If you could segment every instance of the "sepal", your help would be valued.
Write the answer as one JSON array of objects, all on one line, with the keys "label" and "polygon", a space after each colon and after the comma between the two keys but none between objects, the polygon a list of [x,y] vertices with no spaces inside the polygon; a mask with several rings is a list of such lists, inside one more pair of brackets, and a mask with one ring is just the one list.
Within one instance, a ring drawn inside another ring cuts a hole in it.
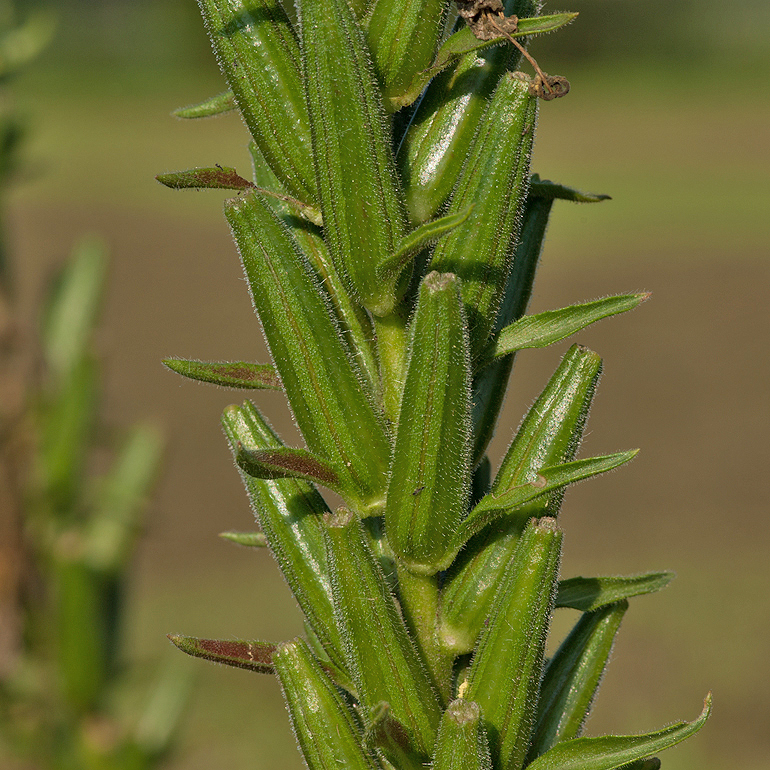
[{"label": "sepal", "polygon": [[175,358],[169,358],[162,361],[165,366],[172,371],[190,379],[230,388],[247,389],[261,389],[282,390],[280,379],[273,366],[268,364],[263,365],[246,362],[207,362]]},{"label": "sepal", "polygon": [[333,468],[305,450],[284,447],[259,450],[249,449],[238,443],[236,447],[236,461],[240,468],[251,477],[259,479],[283,479],[287,478],[302,479],[340,492],[340,478]]},{"label": "sepal", "polygon": [[378,770],[378,764],[364,747],[361,732],[351,711],[334,685],[303,641],[297,640],[280,644],[273,656],[275,671],[281,683],[295,736],[308,766],[309,770],[325,770],[329,768],[345,768],[349,770]]},{"label": "sepal", "polygon": [[680,722],[655,732],[639,735],[621,736],[585,737],[559,743],[527,766],[527,770],[614,770],[624,768],[631,763],[645,759],[653,754],[675,745],[698,732],[704,725],[711,712],[711,693],[704,701],[704,709],[698,718],[692,722]]},{"label": "sepal", "polygon": [[454,275],[431,272],[422,281],[416,310],[411,323],[411,343],[391,466],[385,518],[385,530],[388,542],[399,560],[407,569],[422,574],[433,574],[448,567],[453,557],[452,545],[456,531],[466,510],[470,478],[470,380],[469,345],[460,296],[459,283]]},{"label": "sepal", "polygon": [[530,522],[498,588],[486,625],[480,637],[468,675],[467,688],[462,695],[480,704],[489,733],[491,753],[494,766],[503,770],[518,770],[523,766],[529,744],[538,698],[546,638],[548,633],[560,559],[562,534],[553,518],[545,518]]},{"label": "sepal", "polygon": [[489,746],[482,720],[481,710],[478,704],[473,701],[460,698],[451,702],[443,713],[432,764],[432,770],[492,770]]},{"label": "sepal", "polygon": [[412,640],[379,564],[368,542],[362,524],[343,509],[327,520],[327,559],[330,567],[336,619],[345,648],[347,666],[366,716],[381,702],[389,703],[394,718],[405,728],[411,745],[425,760],[432,750],[440,715],[440,702]]}]

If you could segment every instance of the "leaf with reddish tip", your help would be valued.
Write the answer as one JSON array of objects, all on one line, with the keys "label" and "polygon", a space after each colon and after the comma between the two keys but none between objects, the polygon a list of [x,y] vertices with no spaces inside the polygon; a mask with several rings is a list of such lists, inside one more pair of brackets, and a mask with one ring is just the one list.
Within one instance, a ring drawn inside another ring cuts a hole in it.
[{"label": "leaf with reddish tip", "polygon": [[167,368],[185,377],[192,379],[225,387],[244,389],[265,389],[282,390],[280,378],[272,365],[263,365],[246,362],[207,362],[183,359],[171,358],[161,361]]},{"label": "leaf with reddish tip", "polygon": [[336,471],[329,465],[305,450],[294,449],[286,447],[261,450],[246,449],[240,442],[236,448],[236,462],[247,474],[255,478],[272,480],[290,478],[307,480],[335,490],[339,488],[340,480]]},{"label": "leaf with reddish tip", "polygon": [[156,180],[162,184],[173,189],[217,189],[242,190],[255,187],[253,183],[239,175],[234,168],[219,166],[211,168],[198,168],[156,175]]},{"label": "leaf with reddish tip", "polygon": [[201,639],[194,637],[175,634],[169,634],[168,639],[178,648],[189,655],[229,666],[251,670],[260,673],[273,673],[272,657],[277,645],[272,643],[257,641],[220,640],[208,639]]}]

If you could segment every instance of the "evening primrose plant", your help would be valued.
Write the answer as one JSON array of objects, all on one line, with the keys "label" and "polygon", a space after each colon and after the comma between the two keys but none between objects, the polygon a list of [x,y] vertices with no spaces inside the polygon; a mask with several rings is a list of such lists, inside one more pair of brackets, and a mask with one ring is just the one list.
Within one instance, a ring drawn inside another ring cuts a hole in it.
[{"label": "evening primrose plant", "polygon": [[[631,310],[647,297],[642,294],[614,296],[533,315],[525,314],[553,201],[595,202],[605,198],[541,179],[529,167],[540,102],[567,94],[567,80],[545,74],[525,50],[531,36],[556,30],[574,19],[573,13],[542,14],[537,0],[300,0],[295,7],[273,0],[199,0],[229,91],[176,114],[188,119],[238,110],[250,132],[253,173],[218,166],[162,175],[160,181],[173,188],[225,188],[237,192],[224,206],[273,362],[206,362],[170,358],[165,365],[187,377],[241,389],[283,390],[307,448],[286,447],[253,402],[226,408],[222,424],[260,525],[257,533],[225,533],[229,540],[271,550],[306,619],[306,637],[280,643],[170,637],[191,655],[278,676],[300,749],[309,768],[474,770],[658,768],[655,754],[699,731],[709,713],[709,702],[698,719],[642,735],[580,737],[629,599],[662,588],[672,578],[668,572],[622,577],[558,577],[562,537],[557,518],[566,486],[631,461],[634,451],[575,459],[603,362],[595,352],[573,344],[525,418],[495,473],[487,455],[516,352],[557,343],[602,318]],[[583,614],[549,661],[544,656],[552,613],[565,606]]]}]

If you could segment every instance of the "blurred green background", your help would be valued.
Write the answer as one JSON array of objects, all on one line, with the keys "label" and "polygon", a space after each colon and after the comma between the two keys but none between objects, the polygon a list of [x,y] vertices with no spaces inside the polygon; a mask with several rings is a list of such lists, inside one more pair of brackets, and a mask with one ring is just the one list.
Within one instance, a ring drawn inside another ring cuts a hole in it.
[{"label": "blurred green background", "polygon": [[[614,197],[597,206],[556,205],[533,304],[534,312],[612,293],[650,289],[654,298],[640,310],[582,333],[578,339],[603,354],[606,365],[583,452],[597,454],[640,445],[642,455],[628,468],[570,491],[563,510],[565,576],[674,569],[679,578],[662,594],[633,602],[587,731],[591,733],[645,731],[697,714],[706,691],[715,691],[714,717],[701,735],[663,755],[667,770],[761,770],[770,766],[770,610],[768,566],[770,506],[765,495],[770,427],[767,296],[770,289],[770,5],[764,0],[740,0],[728,5],[710,0],[627,2],[620,0],[577,0],[566,5],[582,14],[571,27],[531,47],[544,70],[569,77],[573,90],[566,99],[542,105],[534,168],[541,176]],[[107,360],[106,416],[122,423],[153,417],[166,431],[171,447],[134,574],[126,654],[140,672],[167,649],[166,633],[278,640],[302,632],[298,614],[270,558],[217,540],[220,530],[249,528],[253,520],[218,425],[219,412],[239,394],[181,381],[158,363],[164,356],[265,361],[266,352],[215,192],[171,192],[152,180],[157,173],[218,163],[249,171],[246,132],[235,115],[197,123],[176,121],[169,112],[224,90],[193,0],[63,0],[55,3],[59,34],[38,64],[15,85],[15,96],[29,129],[24,170],[10,201],[10,221],[20,289],[30,326],[47,277],[83,232],[99,232],[113,249],[112,281],[100,346]],[[201,676],[174,768],[301,768],[276,684],[272,679],[190,660]],[[498,456],[567,345],[520,355],[495,446]],[[279,393],[256,398],[290,442],[298,439]],[[562,632],[574,618],[560,610],[555,633]]]}]

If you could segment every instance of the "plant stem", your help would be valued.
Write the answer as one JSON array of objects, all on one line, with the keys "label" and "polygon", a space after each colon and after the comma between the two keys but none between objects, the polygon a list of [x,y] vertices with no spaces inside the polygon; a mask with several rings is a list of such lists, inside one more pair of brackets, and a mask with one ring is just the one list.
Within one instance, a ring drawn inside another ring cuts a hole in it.
[{"label": "plant stem", "polygon": [[406,353],[408,344],[406,325],[406,318],[398,311],[383,317],[374,316],[374,320],[379,356],[382,385],[382,396],[384,412],[388,420],[393,424],[397,422],[400,406],[401,393],[403,386],[405,370]]},{"label": "plant stem", "polygon": [[398,570],[401,606],[406,621],[416,640],[435,684],[445,704],[451,699],[451,675],[453,658],[452,653],[448,653],[439,643],[436,631],[436,621],[439,597],[438,579],[436,575],[421,575],[413,573],[400,566]]}]

